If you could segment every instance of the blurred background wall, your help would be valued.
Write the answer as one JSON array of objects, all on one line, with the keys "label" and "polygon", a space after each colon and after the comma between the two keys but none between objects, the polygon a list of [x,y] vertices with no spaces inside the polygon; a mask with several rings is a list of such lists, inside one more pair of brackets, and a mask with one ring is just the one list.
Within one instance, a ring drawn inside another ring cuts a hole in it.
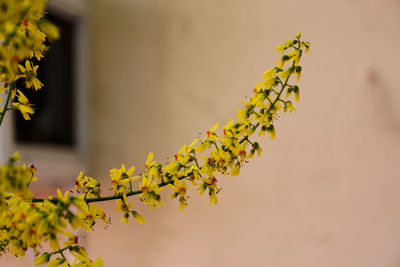
[{"label": "blurred background wall", "polygon": [[93,257],[101,256],[106,266],[194,266],[277,266],[281,267],[298,266],[359,266],[365,267],[400,266],[399,158],[400,140],[400,78],[398,71],[400,32],[400,2],[396,0],[279,1],[207,0],[92,0],[88,2],[90,86],[88,97],[89,112],[88,127],[88,174],[104,180],[107,188],[108,170],[121,164],[134,165],[141,171],[149,152],[154,152],[156,160],[164,162],[178,150],[183,143],[187,144],[218,121],[223,124],[233,117],[241,106],[240,100],[249,95],[263,71],[275,65],[279,58],[274,47],[302,30],[304,39],[311,41],[311,50],[302,59],[301,101],[296,105],[297,112],[282,117],[277,124],[277,138],[272,142],[267,138],[262,138],[263,154],[243,168],[239,177],[220,178],[222,189],[217,206],[209,206],[207,196],[199,197],[197,191],[190,191],[189,209],[178,211],[176,201],[165,200],[165,208],[148,210],[136,198],[133,205],[148,219],[144,226],[132,221],[127,225],[119,224],[120,215],[113,211],[113,202],[105,205],[113,223],[106,229],[100,226],[85,237],[86,246]]}]

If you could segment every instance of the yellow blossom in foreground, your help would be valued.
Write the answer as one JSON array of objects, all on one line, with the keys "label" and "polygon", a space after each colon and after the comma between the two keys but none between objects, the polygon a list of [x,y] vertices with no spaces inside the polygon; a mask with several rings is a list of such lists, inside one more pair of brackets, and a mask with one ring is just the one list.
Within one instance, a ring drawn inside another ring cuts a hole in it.
[{"label": "yellow blossom in foreground", "polygon": [[182,210],[187,206],[186,197],[187,188],[186,183],[184,180],[180,181],[174,177],[173,179],[174,183],[175,184],[168,184],[168,185],[171,189],[175,191],[170,197],[173,198],[175,198],[179,196],[179,209]]},{"label": "yellow blossom in foreground", "polygon": [[25,78],[27,88],[31,88],[33,86],[35,90],[42,88],[43,84],[40,82],[36,76],[37,76],[37,72],[38,66],[33,66],[31,62],[28,60],[26,60],[25,63],[25,67],[21,66],[23,65],[18,65],[18,66],[20,70],[24,75],[23,77]]},{"label": "yellow blossom in foreground", "polygon": [[46,264],[48,263],[50,258],[50,254],[46,252],[36,257],[34,260],[35,265],[39,265]]},{"label": "yellow blossom in foreground", "polygon": [[33,114],[34,112],[34,111],[31,107],[31,105],[29,101],[25,96],[20,90],[17,90],[18,94],[18,102],[14,102],[13,105],[16,109],[20,110],[20,111],[23,116],[25,120],[30,120],[30,114]]},{"label": "yellow blossom in foreground", "polygon": [[68,262],[67,261],[62,259],[63,258],[57,258],[53,260],[48,263],[48,267],[64,267],[68,265]]},{"label": "yellow blossom in foreground", "polygon": [[153,153],[150,152],[148,156],[146,161],[145,166],[146,169],[150,169],[153,166],[157,164],[155,163],[157,162],[153,161],[153,157],[154,157]]},{"label": "yellow blossom in foreground", "polygon": [[139,223],[144,224],[145,222],[145,218],[140,214],[136,211],[131,211],[131,212],[134,217]]},{"label": "yellow blossom in foreground", "polygon": [[234,166],[231,171],[231,174],[229,175],[234,176],[238,176],[240,172],[240,164],[238,161]]},{"label": "yellow blossom in foreground", "polygon": [[219,124],[218,121],[212,128],[207,131],[206,135],[207,139],[216,140],[218,140],[218,138],[214,132],[217,128]]}]

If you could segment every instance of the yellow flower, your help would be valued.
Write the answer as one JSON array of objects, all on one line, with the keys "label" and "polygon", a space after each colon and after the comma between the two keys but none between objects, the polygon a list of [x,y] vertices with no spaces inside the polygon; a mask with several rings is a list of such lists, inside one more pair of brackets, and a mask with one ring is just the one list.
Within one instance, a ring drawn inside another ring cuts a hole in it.
[{"label": "yellow flower", "polygon": [[120,222],[123,223],[128,224],[129,220],[129,213],[124,213],[124,214]]},{"label": "yellow flower", "polygon": [[175,161],[172,161],[170,162],[162,168],[163,171],[168,173],[172,175],[176,175],[178,173],[180,165]]},{"label": "yellow flower", "polygon": [[56,198],[60,201],[61,201],[65,203],[69,202],[69,198],[68,197],[69,191],[66,191],[64,194],[64,196],[59,188],[58,187],[57,190],[57,195],[59,196]]},{"label": "yellow flower", "polygon": [[208,130],[206,134],[208,139],[217,140],[218,140],[218,137],[214,132],[217,128],[219,124],[218,121],[212,128]]},{"label": "yellow flower", "polygon": [[218,201],[217,197],[216,192],[213,188],[209,188],[209,205],[213,204],[214,202],[215,206],[218,202]]},{"label": "yellow flower", "polygon": [[256,93],[260,91],[264,85],[262,82],[258,82],[256,86],[254,87],[253,92]]},{"label": "yellow flower", "polygon": [[17,161],[21,159],[21,156],[19,152],[17,151],[15,151],[11,157],[10,158],[10,159],[12,162]]},{"label": "yellow flower", "polygon": [[264,80],[264,84],[266,89],[269,89],[274,85],[278,78],[277,76],[273,76],[273,77],[268,78]]},{"label": "yellow flower", "polygon": [[50,239],[49,242],[50,248],[54,249],[52,250],[56,250],[60,249],[59,242],[55,234],[51,233],[50,235]]},{"label": "yellow flower", "polygon": [[142,175],[142,181],[139,185],[140,189],[142,192],[139,196],[143,201],[146,204],[151,208],[156,205],[158,209],[160,206],[165,204],[161,201],[161,197],[158,193],[164,188],[158,186],[157,182],[153,180],[152,181],[152,177],[147,177],[144,175]]},{"label": "yellow flower", "polygon": [[279,45],[276,47],[276,51],[279,53],[283,53],[287,48],[286,45]]},{"label": "yellow flower", "polygon": [[[102,208],[93,203],[90,204],[90,209],[87,205],[85,201],[83,201],[85,206],[82,205],[84,209],[82,209],[78,207],[81,211],[77,212],[81,220],[82,219],[84,223],[83,229],[88,232],[90,230],[91,230],[95,223],[96,219],[100,219],[102,220],[102,224],[104,225],[108,222],[109,222]],[[122,207],[122,203],[117,201],[118,205],[121,205],[119,208],[114,207],[119,211],[125,212],[126,210],[124,206]],[[74,205],[76,206],[75,202]]]},{"label": "yellow flower", "polygon": [[235,141],[233,146],[230,147],[232,151],[235,155],[239,157],[239,159],[244,160],[246,156],[247,151],[246,153],[247,142],[243,142],[241,145],[239,142]]},{"label": "yellow flower", "polygon": [[81,171],[75,181],[76,187],[71,191],[76,191],[82,188],[84,188],[86,197],[90,197],[93,196],[98,197],[100,194],[100,183],[94,179],[90,177],[86,176],[83,177],[83,172]]},{"label": "yellow flower", "polygon": [[236,113],[238,114],[236,114],[239,121],[240,122],[245,122],[249,117],[249,112],[247,108],[243,109],[241,109]]},{"label": "yellow flower", "polygon": [[77,229],[85,226],[85,224],[83,220],[79,217],[78,216],[72,215],[70,219],[70,223],[73,228],[73,229]]},{"label": "yellow flower", "polygon": [[17,90],[18,94],[18,103],[15,103],[14,101],[13,106],[17,109],[19,109],[25,120],[30,120],[30,115],[28,114],[33,114],[34,112],[34,111],[31,107],[31,105],[29,101],[25,96],[20,90]]},{"label": "yellow flower", "polygon": [[125,213],[129,213],[130,210],[129,210],[132,205],[132,202],[128,202],[127,204],[127,200],[125,197],[124,200],[118,199],[115,200],[118,206],[119,207],[114,207],[114,209],[118,210],[116,211],[120,211]]},{"label": "yellow flower", "polygon": [[295,110],[291,101],[286,101],[284,107],[284,112],[287,112],[289,109],[289,112],[293,112],[291,111]]},{"label": "yellow flower", "polygon": [[305,44],[305,51],[307,54],[310,48],[310,44],[311,43],[307,42]]},{"label": "yellow flower", "polygon": [[74,245],[78,243],[78,236],[77,236],[74,234],[68,231],[62,233],[67,237],[68,237],[68,240],[62,243],[64,247],[65,246],[69,246]]},{"label": "yellow flower", "polygon": [[118,183],[122,183],[127,182],[130,180],[132,181],[138,179],[138,177],[131,177],[135,169],[135,167],[133,166],[128,170],[126,170],[126,168],[124,164],[121,164],[121,168],[119,169],[114,168],[110,170],[110,175],[112,179],[112,181],[114,180]]},{"label": "yellow flower", "polygon": [[118,169],[114,168],[110,170],[110,175],[113,188],[115,194],[117,195],[126,194],[128,184],[131,185],[131,181],[133,181],[140,178],[138,177],[140,176],[132,177],[131,177],[135,169],[134,165],[128,170],[126,170],[126,168],[124,164],[122,164],[120,169]]},{"label": "yellow flower", "polygon": [[291,67],[287,68],[287,69],[283,71],[278,74],[283,80],[286,80],[289,75],[293,72],[293,68]]},{"label": "yellow flower", "polygon": [[261,152],[262,152],[262,150],[260,146],[256,141],[253,145],[253,146],[256,151],[258,156],[260,156]]},{"label": "yellow flower", "polygon": [[295,72],[297,76],[297,81],[299,81],[301,76],[301,72],[302,70],[301,66],[296,66],[295,68]]},{"label": "yellow flower", "polygon": [[298,103],[300,96],[300,94],[299,87],[297,86],[293,86],[289,88],[288,89],[286,93],[286,98],[288,98],[291,94],[292,93],[296,94],[295,95],[295,98]]},{"label": "yellow flower", "polygon": [[234,129],[235,124],[233,120],[231,118],[230,120],[223,128],[223,134],[226,136],[231,136],[235,131],[235,127]]},{"label": "yellow flower", "polygon": [[64,261],[66,260],[64,260],[60,258],[57,258],[49,262],[48,263],[48,267],[57,267],[66,262]]},{"label": "yellow flower", "polygon": [[40,26],[40,30],[44,32],[49,39],[50,40],[58,39],[59,37],[59,31],[57,27],[53,24],[46,20],[44,20],[38,25]]},{"label": "yellow flower", "polygon": [[286,61],[288,61],[290,59],[288,55],[283,55],[280,60],[279,60],[277,64],[277,68],[282,69]]},{"label": "yellow flower", "polygon": [[168,185],[171,189],[175,191],[170,197],[171,198],[175,198],[179,196],[179,209],[182,210],[187,206],[186,197],[187,188],[186,183],[184,180],[181,181],[174,177],[173,178],[174,184],[168,184]]},{"label": "yellow flower", "polygon": [[[190,157],[187,153],[187,149],[186,144],[184,144],[174,157],[175,157],[175,160],[181,162],[183,164],[187,164],[190,159]],[[190,149],[191,151],[191,148]]]},{"label": "yellow flower", "polygon": [[294,91],[295,95],[295,98],[297,102],[300,100],[300,92],[298,89]]},{"label": "yellow flower", "polygon": [[187,148],[187,152],[189,152],[189,153],[193,151],[195,149],[193,148],[196,143],[197,145],[198,139],[197,138],[194,140],[193,141]]},{"label": "yellow flower", "polygon": [[131,212],[134,217],[140,224],[144,224],[145,222],[145,218],[140,214],[136,211],[131,211]]},{"label": "yellow flower", "polygon": [[46,264],[48,263],[50,258],[50,254],[46,252],[36,257],[34,260],[35,265],[39,265]]},{"label": "yellow flower", "polygon": [[240,173],[240,164],[238,161],[231,170],[231,174],[229,175],[234,176],[238,176]]},{"label": "yellow flower", "polygon": [[291,51],[288,55],[291,61],[293,61],[295,66],[297,66],[300,60],[301,54],[301,50],[294,49],[296,50]]},{"label": "yellow flower", "polygon": [[264,72],[262,76],[264,79],[268,79],[272,77],[277,73],[279,69],[275,67],[273,68],[272,68]]},{"label": "yellow flower", "polygon": [[209,147],[209,143],[207,142],[201,142],[195,149],[196,152],[203,153],[205,149]]},{"label": "yellow flower", "polygon": [[21,72],[23,73],[32,72],[36,77],[37,73],[38,66],[33,66],[32,68],[31,62],[28,60],[26,60],[25,63],[25,67],[23,67],[23,66],[19,64],[18,66]]},{"label": "yellow flower", "polygon": [[271,124],[267,127],[267,131],[270,135],[272,141],[275,137],[275,129],[273,125]]},{"label": "yellow flower", "polygon": [[26,84],[27,88],[31,88],[33,86],[35,90],[42,88],[43,84],[40,82],[36,76],[37,76],[37,72],[38,66],[33,66],[29,60],[26,60],[25,63],[25,67],[21,66],[23,65],[18,65],[18,67],[23,74],[24,72],[24,77],[26,81]]},{"label": "yellow flower", "polygon": [[101,258],[97,258],[96,261],[92,262],[89,263],[88,267],[102,267],[103,265],[104,264],[102,259]]},{"label": "yellow flower", "polygon": [[148,156],[146,161],[145,166],[146,169],[150,169],[152,166],[156,165],[156,161],[152,161],[154,156],[152,152],[150,152]]}]

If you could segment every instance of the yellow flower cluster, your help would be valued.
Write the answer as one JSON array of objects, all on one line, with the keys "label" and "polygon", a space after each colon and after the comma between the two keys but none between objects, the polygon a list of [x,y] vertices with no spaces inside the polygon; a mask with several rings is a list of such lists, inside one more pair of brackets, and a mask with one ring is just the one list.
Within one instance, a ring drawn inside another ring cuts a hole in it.
[{"label": "yellow flower cluster", "polygon": [[[235,120],[231,119],[218,133],[218,123],[208,130],[202,138],[196,139],[189,145],[183,145],[170,161],[165,165],[155,162],[153,153],[148,154],[143,174],[133,176],[136,167],[126,168],[124,164],[110,170],[112,196],[102,196],[100,183],[82,172],[77,176],[75,189],[63,193],[58,188],[57,195],[46,199],[33,198],[29,187],[32,181],[36,180],[36,168],[32,165],[17,165],[20,156],[17,152],[10,159],[8,163],[0,166],[0,254],[8,251],[17,256],[23,256],[29,248],[36,252],[35,265],[46,264],[51,267],[58,266],[90,266],[95,267],[103,265],[102,259],[90,260],[85,250],[79,243],[75,230],[82,229],[89,231],[100,220],[104,225],[110,222],[98,202],[113,200],[117,203],[116,209],[123,214],[121,222],[128,223],[131,216],[139,223],[145,223],[145,218],[132,208],[134,202],[129,200],[130,196],[136,195],[150,208],[163,206],[161,191],[169,187],[172,193],[169,197],[178,199],[178,206],[180,210],[187,207],[189,183],[202,194],[207,193],[210,205],[218,203],[217,195],[220,190],[217,179],[218,175],[238,176],[244,164],[256,154],[260,155],[262,150],[258,142],[252,139],[255,133],[259,135],[269,134],[272,140],[276,137],[274,124],[280,110],[292,112],[294,108],[291,97],[298,101],[300,94],[299,87],[290,83],[290,78],[294,73],[300,80],[302,69],[299,64],[303,51],[308,52],[311,43],[302,41],[300,32],[295,39],[287,41],[277,47],[277,52],[284,54],[274,67],[264,72],[261,79],[252,90],[253,94],[238,112]],[[37,68],[30,59],[34,57],[39,60],[47,49],[43,41],[59,37],[57,29],[43,17],[46,0],[0,0],[0,79],[2,83],[0,92],[6,92],[7,98],[4,107],[0,112],[0,125],[11,102],[11,107],[19,110],[25,119],[29,120],[34,111],[25,95],[16,86],[16,79],[24,79],[28,88],[40,89],[43,85],[37,78]],[[50,251],[40,251],[40,246],[44,241],[49,243]],[[67,256],[72,256],[73,260],[67,260]]]},{"label": "yellow flower cluster", "polygon": [[[87,230],[91,228],[95,219],[99,218],[104,220],[105,216],[103,211],[94,204],[87,205],[83,195],[68,196],[69,191],[64,194],[59,190],[57,190],[57,196],[38,202],[32,201],[32,194],[29,188],[30,183],[36,179],[35,174],[36,170],[34,166],[19,166],[14,164],[19,159],[19,154],[14,154],[7,165],[1,165],[0,170],[0,250],[1,254],[8,250],[15,256],[23,256],[28,248],[32,248],[38,256],[35,260],[36,264],[47,263],[51,266],[101,266],[101,259],[93,262],[89,259],[83,247],[78,244],[78,237],[72,232],[75,229],[83,228]],[[38,247],[48,239],[49,245],[53,252],[38,254]],[[67,251],[75,257],[75,261],[71,264],[65,259],[64,252]],[[63,248],[59,245],[61,241]]]},{"label": "yellow flower cluster", "polygon": [[[254,94],[237,113],[237,120],[231,120],[224,126],[221,134],[217,134],[218,123],[206,132],[204,138],[200,140],[196,139],[188,146],[184,145],[170,162],[163,166],[151,161],[153,154],[149,155],[144,176],[148,179],[154,179],[160,182],[154,186],[158,191],[160,186],[167,184],[173,191],[172,198],[179,197],[179,208],[183,210],[186,206],[188,188],[184,179],[188,179],[202,195],[207,190],[210,204],[217,204],[217,194],[219,190],[216,177],[218,173],[225,175],[238,176],[244,163],[256,154],[260,155],[262,150],[258,142],[251,142],[250,138],[257,130],[259,135],[264,135],[267,131],[273,140],[275,136],[275,129],[274,125],[279,110],[292,112],[294,108],[290,97],[293,92],[297,102],[299,98],[299,86],[288,83],[291,75],[296,74],[299,81],[301,73],[300,59],[304,48],[308,51],[310,44],[301,40],[301,33],[297,33],[296,39],[287,41],[284,45],[276,47],[279,52],[291,51],[280,59],[276,66],[264,72],[260,81],[253,90]],[[290,66],[284,68],[285,64],[291,62]],[[286,91],[285,98],[281,95]]]},{"label": "yellow flower cluster", "polygon": [[[17,92],[16,83],[16,79],[24,79],[27,88],[33,88],[37,90],[41,88],[43,84],[37,79],[37,67],[32,62],[30,58],[41,59],[48,48],[45,44],[45,40],[52,40],[58,38],[59,35],[58,30],[55,26],[43,17],[44,16],[47,0],[0,0],[0,83],[0,93],[6,92],[7,96],[7,100],[0,114],[0,125],[10,102],[12,102],[12,108],[19,110],[25,119],[29,120],[34,111],[25,95],[19,89]],[[17,94],[18,99],[13,101]]]},{"label": "yellow flower cluster", "polygon": [[[220,190],[217,185],[217,174],[236,176],[240,174],[240,168],[256,154],[260,155],[262,150],[258,142],[251,141],[250,137],[257,131],[259,136],[268,133],[273,140],[275,136],[275,129],[274,124],[280,110],[292,112],[294,107],[290,98],[293,93],[297,102],[300,94],[298,86],[289,83],[291,75],[296,74],[299,81],[301,73],[300,61],[304,48],[308,51],[310,44],[301,40],[301,34],[297,33],[296,39],[287,41],[284,45],[276,47],[279,52],[289,52],[283,55],[276,66],[264,72],[260,81],[253,90],[253,95],[237,113],[237,120],[231,120],[224,126],[221,134],[217,134],[218,123],[206,132],[204,138],[195,140],[189,145],[183,145],[180,150],[176,153],[171,161],[164,165],[160,164],[153,160],[153,153],[149,154],[145,164],[145,170],[141,177],[141,181],[138,186],[139,190],[133,191],[132,181],[140,179],[140,175],[132,177],[134,166],[127,170],[124,165],[119,169],[112,169],[110,173],[116,201],[118,205],[117,209],[125,214],[121,220],[127,224],[131,213],[140,222],[144,221],[143,217],[135,211],[131,210],[132,202],[128,202],[127,197],[138,194],[141,200],[151,208],[154,206],[159,207],[163,204],[160,193],[167,184],[173,191],[171,198],[179,198],[179,209],[184,209],[187,205],[187,199],[188,185],[184,179],[189,180],[201,194],[207,191],[210,204],[218,204],[217,194]],[[101,201],[105,198],[100,197],[89,201]],[[286,63],[291,63],[289,67],[284,68]]]}]

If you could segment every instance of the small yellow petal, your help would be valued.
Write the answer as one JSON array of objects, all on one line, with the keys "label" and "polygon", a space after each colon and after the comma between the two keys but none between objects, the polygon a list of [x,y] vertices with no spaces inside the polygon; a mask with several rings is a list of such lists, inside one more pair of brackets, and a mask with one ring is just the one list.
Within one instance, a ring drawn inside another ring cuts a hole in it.
[{"label": "small yellow petal", "polygon": [[300,97],[300,92],[301,91],[297,90],[295,92],[295,98],[297,102],[299,101]]},{"label": "small yellow petal", "polygon": [[52,250],[56,250],[60,249],[60,248],[58,240],[54,234],[52,234],[50,236],[50,240],[49,242],[50,248],[54,249]]},{"label": "small yellow petal", "polygon": [[144,224],[145,222],[145,218],[140,214],[136,211],[132,211],[132,214],[137,221],[141,224]]},{"label": "small yellow petal", "polygon": [[231,172],[230,176],[238,176],[240,173],[240,164],[241,163],[237,162],[232,169]]}]

